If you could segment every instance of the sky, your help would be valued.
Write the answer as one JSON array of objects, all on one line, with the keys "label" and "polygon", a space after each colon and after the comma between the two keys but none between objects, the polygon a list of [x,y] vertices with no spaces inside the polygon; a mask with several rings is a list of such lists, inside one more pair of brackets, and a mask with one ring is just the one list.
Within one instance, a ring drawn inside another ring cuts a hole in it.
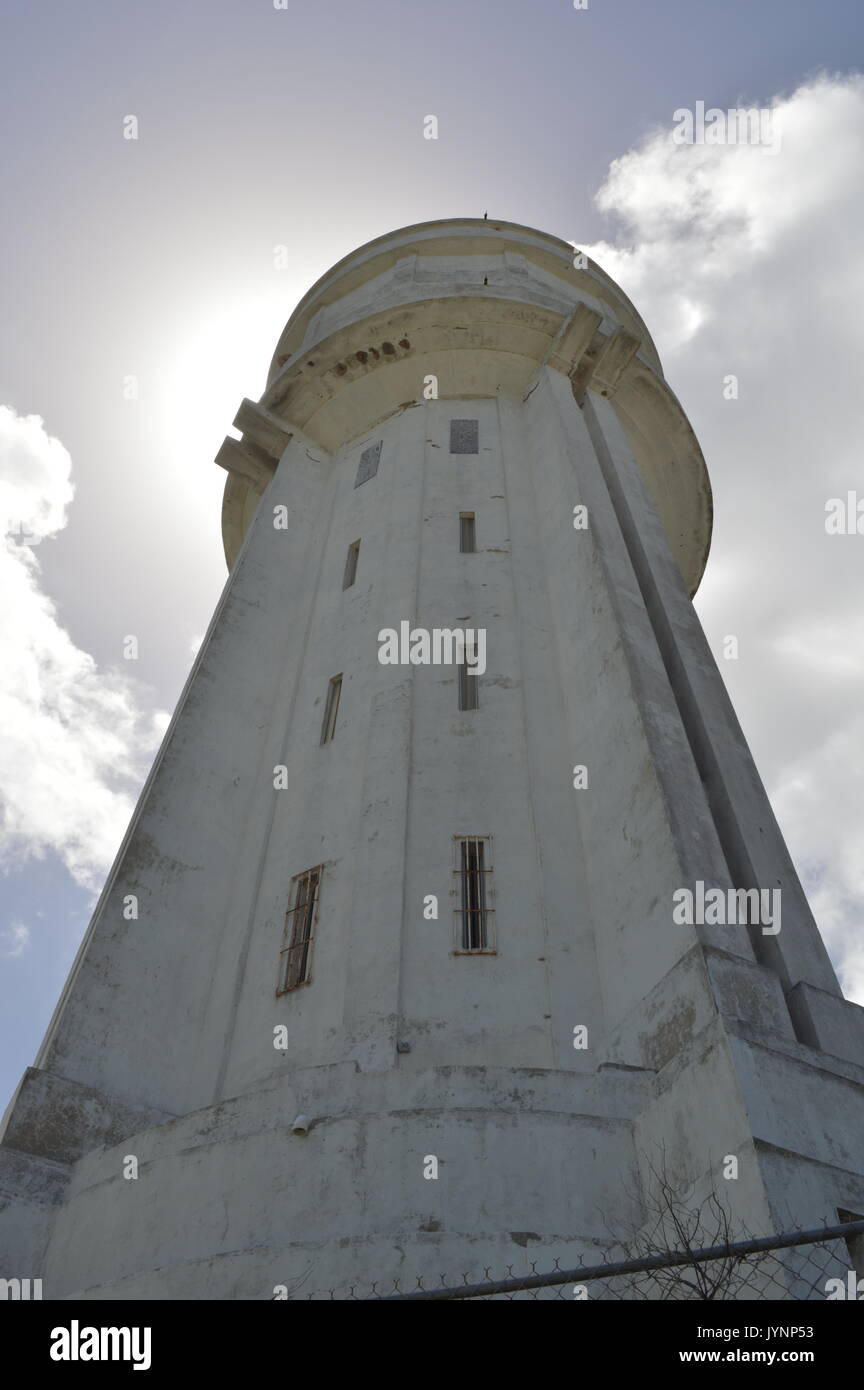
[{"label": "sky", "polygon": [[[826,505],[864,492],[861,362],[864,349],[864,9],[858,0],[654,0],[499,0],[298,4],[298,0],[96,0],[16,6],[0,4],[0,190],[0,691],[0,1109],[33,1059],[146,774],[226,578],[219,523],[224,474],[212,461],[243,397],[259,398],[276,341],[297,300],[332,264],[361,244],[398,227],[432,219],[489,215],[542,229],[583,246],[636,302],[704,450],[714,490],[715,539],[696,604],[847,995],[864,1003],[864,534],[826,532]],[[675,111],[757,106],[770,112],[773,147],[674,143]],[[438,117],[438,140],[423,139],[424,117]]]}]

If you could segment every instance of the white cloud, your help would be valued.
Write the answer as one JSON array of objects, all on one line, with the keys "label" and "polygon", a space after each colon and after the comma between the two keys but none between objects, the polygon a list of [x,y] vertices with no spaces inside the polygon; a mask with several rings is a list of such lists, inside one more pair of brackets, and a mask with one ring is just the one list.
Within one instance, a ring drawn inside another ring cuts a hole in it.
[{"label": "white cloud", "polygon": [[140,709],[138,688],[127,676],[115,670],[99,670],[91,655],[77,648],[58,620],[54,603],[42,589],[37,545],[66,526],[66,509],[73,496],[70,456],[59,442],[48,435],[39,416],[20,417],[8,407],[0,407],[0,586],[4,598],[0,612],[0,796],[0,868],[6,869],[55,850],[78,883],[92,890],[99,887],[124,832],[149,755],[158,741],[157,717]]},{"label": "white cloud", "polygon": [[[614,163],[597,200],[616,226],[616,240],[584,247],[634,300],[657,342],[667,376],[687,411],[703,447],[714,487],[716,563],[710,562],[697,604],[716,654],[727,632],[739,637],[740,658],[720,665],[847,994],[864,1003],[864,715],[864,536],[826,536],[825,501],[852,489],[864,498],[864,433],[861,422],[860,364],[864,358],[864,261],[859,244],[864,211],[864,77],[841,77],[821,76],[771,104],[782,131],[782,150],[772,156],[757,146],[675,145],[669,127]],[[723,377],[739,376],[739,400],[723,400]]]},{"label": "white cloud", "polygon": [[152,735],[154,743],[160,743],[171,721],[171,716],[167,711],[161,710],[156,710],[151,716]]},{"label": "white cloud", "polygon": [[71,482],[71,458],[59,441],[47,435],[41,419],[34,415],[20,417],[10,408],[0,405],[0,529],[8,537],[32,546],[61,530],[66,525],[66,509],[75,492]]},{"label": "white cloud", "polygon": [[30,929],[23,923],[16,920],[0,930],[0,955],[11,958],[20,956],[29,944],[30,940]]}]

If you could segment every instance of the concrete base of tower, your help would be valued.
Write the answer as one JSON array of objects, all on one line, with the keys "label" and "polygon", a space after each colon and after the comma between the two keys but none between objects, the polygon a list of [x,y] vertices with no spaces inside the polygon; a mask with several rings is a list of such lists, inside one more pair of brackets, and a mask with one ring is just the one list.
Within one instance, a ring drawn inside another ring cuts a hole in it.
[{"label": "concrete base of tower", "polygon": [[[816,1068],[807,1048],[785,1043],[779,1050],[728,1032],[718,1021],[661,1073],[612,1065],[594,1073],[478,1067],[413,1069],[410,1057],[389,1073],[363,1073],[349,1063],[276,1074],[260,1090],[143,1130],[66,1165],[5,1148],[0,1177],[8,1198],[3,1220],[18,1277],[42,1277],[45,1299],[216,1300],[369,1296],[390,1290],[475,1281],[598,1263],[621,1255],[624,1244],[651,1218],[651,1170],[668,1161],[670,1173],[702,1174],[693,1185],[694,1201],[723,1186],[736,1233],[763,1234],[789,1228],[788,1210],[814,1226],[836,1220],[838,1206],[856,1212],[864,1203],[863,1138],[851,1132],[832,1142],[790,1113],[782,1099],[793,1087],[813,1089],[811,1113],[844,1114],[864,1114],[864,1076],[850,1064],[824,1057]],[[718,1086],[737,1097],[731,1130],[712,1132],[711,1100]],[[724,1184],[719,1178],[724,1147],[739,1156],[739,1177]],[[822,1297],[822,1291],[774,1285],[765,1297]],[[842,1276],[848,1263],[840,1249],[835,1272]],[[16,1232],[27,1231],[28,1248],[16,1244]]]},{"label": "concrete base of tower", "polygon": [[[638,1176],[632,1122],[643,1106],[651,1074],[630,1069],[589,1077],[570,1072],[475,1068],[363,1073],[344,1063],[276,1076],[259,1091],[142,1131],[114,1146],[94,1151],[75,1164],[65,1201],[57,1210],[41,1273],[45,1298],[198,1299],[270,1299],[281,1285],[300,1296],[370,1284],[413,1286],[418,1277],[451,1280],[530,1269],[530,1259],[574,1264],[597,1259],[614,1240],[607,1216],[638,1224]],[[293,1131],[298,1116],[306,1116],[305,1135]]]}]

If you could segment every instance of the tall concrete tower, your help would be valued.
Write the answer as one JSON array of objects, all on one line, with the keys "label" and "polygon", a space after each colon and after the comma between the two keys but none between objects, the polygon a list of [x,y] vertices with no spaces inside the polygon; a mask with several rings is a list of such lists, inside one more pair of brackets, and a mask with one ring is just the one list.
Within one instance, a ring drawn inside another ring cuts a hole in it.
[{"label": "tall concrete tower", "polygon": [[710,546],[711,492],[700,449],[636,309],[604,272],[557,238],[513,223],[454,219],[409,227],[366,244],[330,270],[299,303],[280,340],[261,402],[244,401],[217,460],[228,472],[222,520],[230,577],[39,1055],[8,1111],[2,1150],[0,1242],[10,1272],[42,1278],[45,1297],[269,1299],[278,1284],[311,1292],[361,1281],[503,1271],[521,1258],[573,1266],[643,1221],[657,1158],[698,1197],[721,1188],[736,1227],[759,1235],[864,1212],[864,1010],[844,1000],[691,602]]}]

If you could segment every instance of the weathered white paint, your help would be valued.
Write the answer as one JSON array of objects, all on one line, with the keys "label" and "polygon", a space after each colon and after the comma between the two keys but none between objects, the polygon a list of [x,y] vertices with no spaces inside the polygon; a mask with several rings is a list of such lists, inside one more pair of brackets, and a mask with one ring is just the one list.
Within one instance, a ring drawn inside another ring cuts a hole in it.
[{"label": "weathered white paint", "polygon": [[[674,1175],[707,1193],[729,1152],[740,1156],[741,1178],[724,1186],[737,1224],[762,1233],[864,1209],[864,1011],[844,1001],[688,596],[700,578],[710,536],[710,492],[700,451],[636,311],[598,267],[576,272],[566,243],[509,223],[447,222],[406,229],[358,250],[309,291],[282,336],[261,411],[242,406],[243,450],[226,450],[225,543],[233,571],[39,1057],[9,1111],[0,1160],[0,1270],[43,1279],[46,1297],[271,1298],[274,1285],[304,1279],[305,1292],[367,1281],[586,1259],[637,1222],[661,1144]],[[380,665],[377,633],[406,619],[418,627],[485,627],[488,659],[477,712],[458,712],[454,668]],[[497,955],[453,954],[453,835],[492,835]],[[673,925],[672,893],[694,883],[782,888],[784,930],[770,941],[744,928]],[[312,984],[284,997],[274,994],[291,875],[324,863]],[[335,740],[319,746],[327,681],[344,674]],[[479,454],[449,455],[451,419],[479,420]],[[361,451],[382,440],[377,476],[354,487]],[[459,554],[459,512],[476,513],[477,554]],[[362,540],[355,585],[342,590],[346,550]],[[139,920],[122,917],[126,894],[139,895]],[[573,790],[573,765],[588,767],[589,788]],[[588,506],[588,530],[573,530],[575,505]],[[423,1179],[424,1156],[438,1156],[439,1178]],[[288,790],[274,791],[273,767],[286,765]],[[422,398],[427,375],[438,376],[439,400]],[[138,1180],[122,1177],[127,1154],[139,1158]],[[434,893],[440,917],[424,919],[423,900]],[[576,1026],[587,1025],[589,1047],[573,1048]],[[287,1029],[287,1050],[273,1049],[276,1026]]]}]

